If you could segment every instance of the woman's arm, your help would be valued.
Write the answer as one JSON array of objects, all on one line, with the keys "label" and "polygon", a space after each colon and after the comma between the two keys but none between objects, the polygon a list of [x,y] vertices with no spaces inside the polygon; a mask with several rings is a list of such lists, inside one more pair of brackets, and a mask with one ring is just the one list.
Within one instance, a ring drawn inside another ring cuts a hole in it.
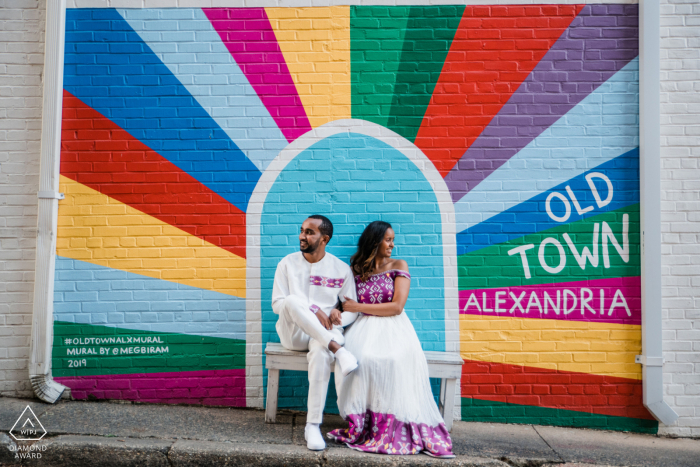
[{"label": "woman's arm", "polygon": [[[394,294],[392,302],[377,304],[362,304],[347,298],[343,305],[344,311],[357,312],[361,312],[365,314],[385,317],[398,315],[402,312],[408,297],[410,288],[410,279],[402,276],[396,276],[394,280]],[[402,270],[408,270],[407,266],[404,261]]]}]

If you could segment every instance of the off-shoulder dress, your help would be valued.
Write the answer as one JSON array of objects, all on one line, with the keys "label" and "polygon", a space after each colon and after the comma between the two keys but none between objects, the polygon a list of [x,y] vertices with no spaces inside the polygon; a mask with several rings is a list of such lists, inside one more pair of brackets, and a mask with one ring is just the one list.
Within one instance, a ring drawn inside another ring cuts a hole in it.
[{"label": "off-shoulder dress", "polygon": [[[427,362],[414,327],[404,310],[398,316],[382,317],[362,314],[345,333],[345,348],[357,357],[360,367],[345,378],[339,371],[335,372],[336,384],[340,414],[349,424],[348,429],[338,429],[328,433],[328,437],[359,451],[395,455],[417,454],[421,452],[437,457],[454,457],[451,439],[437,406],[430,386]],[[397,276],[410,279],[410,273],[395,269],[372,275],[365,281],[356,276],[358,303],[373,304],[391,302],[394,294],[394,282]]]}]

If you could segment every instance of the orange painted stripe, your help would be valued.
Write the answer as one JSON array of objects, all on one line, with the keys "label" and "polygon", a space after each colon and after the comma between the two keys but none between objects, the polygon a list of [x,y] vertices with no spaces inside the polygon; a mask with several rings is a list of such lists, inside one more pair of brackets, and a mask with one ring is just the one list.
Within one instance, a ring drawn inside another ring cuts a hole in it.
[{"label": "orange painted stripe", "polygon": [[518,365],[547,369],[641,380],[642,376],[641,365],[635,363],[635,356],[641,352],[641,325],[554,320],[549,319],[470,315],[462,314],[460,318],[460,349],[462,358],[469,360]]},{"label": "orange painted stripe", "polygon": [[246,286],[246,260],[227,251],[68,178],[61,175],[60,188],[67,198],[59,202],[57,242],[57,255],[159,279],[245,298]]}]

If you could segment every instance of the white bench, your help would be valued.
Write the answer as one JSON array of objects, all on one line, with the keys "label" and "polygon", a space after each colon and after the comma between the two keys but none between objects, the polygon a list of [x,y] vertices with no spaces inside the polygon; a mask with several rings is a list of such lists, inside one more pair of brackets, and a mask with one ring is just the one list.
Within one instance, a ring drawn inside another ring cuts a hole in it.
[{"label": "white bench", "polygon": [[[447,429],[451,431],[454,413],[456,389],[456,385],[461,375],[461,369],[463,362],[459,354],[455,353],[432,351],[424,351],[428,364],[430,378],[441,378],[439,405],[440,411],[444,419]],[[288,350],[278,343],[268,343],[265,350],[266,360],[266,367],[268,371],[267,394],[267,402],[265,418],[267,423],[275,423],[278,401],[279,377],[279,370],[308,371],[307,352],[295,351]],[[330,366],[332,372],[334,364]]]}]

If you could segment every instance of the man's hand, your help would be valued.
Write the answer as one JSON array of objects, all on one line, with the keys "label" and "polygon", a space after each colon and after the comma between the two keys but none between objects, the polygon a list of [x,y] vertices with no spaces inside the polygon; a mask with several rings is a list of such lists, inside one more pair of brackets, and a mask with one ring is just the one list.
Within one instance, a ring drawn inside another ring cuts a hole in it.
[{"label": "man's hand", "polygon": [[330,316],[330,320],[332,324],[340,326],[342,323],[341,311],[336,308],[334,308],[331,312]]},{"label": "man's hand", "polygon": [[323,326],[328,330],[332,330],[332,325],[331,321],[327,315],[321,310],[318,310],[315,314],[318,319]]}]

